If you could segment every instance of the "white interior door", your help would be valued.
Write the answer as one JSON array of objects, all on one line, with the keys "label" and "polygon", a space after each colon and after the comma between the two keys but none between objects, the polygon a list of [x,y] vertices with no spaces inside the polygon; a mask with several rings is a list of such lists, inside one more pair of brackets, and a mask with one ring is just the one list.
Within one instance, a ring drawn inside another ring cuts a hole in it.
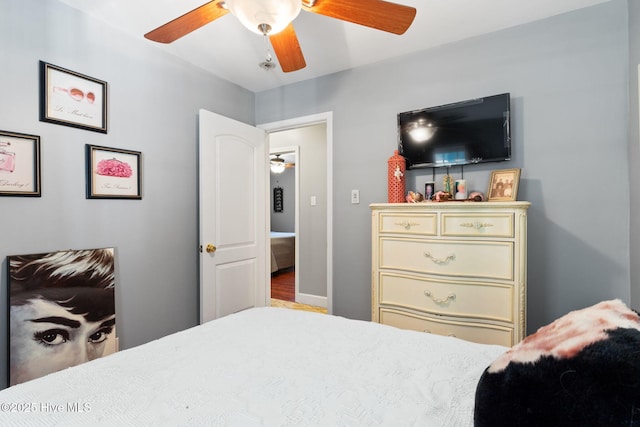
[{"label": "white interior door", "polygon": [[266,197],[268,190],[267,171],[268,147],[266,131],[205,110],[199,110],[199,183],[200,207],[199,211],[200,239],[200,319],[201,323],[252,307],[265,305],[268,274],[266,242],[268,209]]}]

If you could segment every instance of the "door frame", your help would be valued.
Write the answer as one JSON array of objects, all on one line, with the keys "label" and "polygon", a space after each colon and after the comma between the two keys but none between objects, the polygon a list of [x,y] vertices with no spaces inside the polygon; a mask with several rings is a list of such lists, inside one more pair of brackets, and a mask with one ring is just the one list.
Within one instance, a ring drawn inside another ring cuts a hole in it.
[{"label": "door frame", "polygon": [[[333,314],[333,113],[330,111],[321,113],[257,125],[256,127],[263,129],[269,134],[269,133],[310,126],[316,124],[325,123],[326,127],[326,172],[327,180],[326,184],[327,198],[327,228],[326,232],[327,248],[327,309],[329,314]],[[267,291],[267,298],[270,299],[270,288]],[[269,229],[266,229],[267,240],[269,237]],[[270,301],[266,299],[265,304],[270,306]],[[266,162],[270,161],[267,155]],[[268,208],[266,214],[270,214]]]}]

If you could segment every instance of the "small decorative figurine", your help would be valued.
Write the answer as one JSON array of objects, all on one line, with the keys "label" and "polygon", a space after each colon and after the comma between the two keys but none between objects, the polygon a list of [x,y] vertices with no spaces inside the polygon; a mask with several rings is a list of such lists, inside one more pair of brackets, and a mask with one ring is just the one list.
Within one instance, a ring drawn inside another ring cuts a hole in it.
[{"label": "small decorative figurine", "polygon": [[443,181],[443,191],[448,194],[452,195],[453,178],[452,176],[448,174],[444,176]]},{"label": "small decorative figurine", "polygon": [[437,191],[434,196],[434,200],[437,202],[442,202],[449,201],[451,198],[451,194],[447,193],[444,191]]},{"label": "small decorative figurine", "polygon": [[475,191],[470,193],[468,200],[472,201],[481,202],[485,200],[483,193]]},{"label": "small decorative figurine", "polygon": [[409,203],[416,203],[424,201],[424,198],[422,194],[418,192],[409,191],[406,197],[406,201]]}]

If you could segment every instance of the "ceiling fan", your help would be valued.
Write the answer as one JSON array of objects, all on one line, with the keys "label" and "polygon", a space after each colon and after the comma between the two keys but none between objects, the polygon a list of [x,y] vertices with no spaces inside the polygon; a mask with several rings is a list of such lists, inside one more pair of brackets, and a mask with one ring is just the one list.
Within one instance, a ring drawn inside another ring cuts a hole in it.
[{"label": "ceiling fan", "polygon": [[[213,0],[145,34],[145,38],[162,43],[170,43],[219,18],[230,12],[238,18],[243,25],[252,31],[269,38],[283,72],[290,72],[302,69],[307,66],[292,23],[302,8],[306,11],[342,20],[398,35],[403,34],[412,23],[416,13],[415,8],[381,0]],[[271,61],[268,56],[267,63]]]},{"label": "ceiling fan", "polygon": [[270,162],[270,168],[272,172],[277,173],[282,173],[287,168],[295,167],[295,163],[291,162],[286,162],[282,157],[281,159],[280,154],[276,154],[275,157],[271,157]]}]

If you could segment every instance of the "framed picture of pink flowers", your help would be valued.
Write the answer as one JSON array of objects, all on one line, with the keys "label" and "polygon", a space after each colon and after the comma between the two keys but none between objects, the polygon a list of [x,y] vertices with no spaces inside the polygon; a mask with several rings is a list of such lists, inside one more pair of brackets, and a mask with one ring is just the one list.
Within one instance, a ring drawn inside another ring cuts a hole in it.
[{"label": "framed picture of pink flowers", "polygon": [[87,199],[142,199],[141,186],[141,152],[107,147],[96,146],[86,144],[87,182]]},{"label": "framed picture of pink flowers", "polygon": [[107,133],[107,83],[102,81],[40,60],[40,121],[69,126],[103,133]]},{"label": "framed picture of pink flowers", "polygon": [[0,131],[0,196],[24,196],[41,197],[40,157],[40,137],[35,135],[30,135],[12,132]]}]

